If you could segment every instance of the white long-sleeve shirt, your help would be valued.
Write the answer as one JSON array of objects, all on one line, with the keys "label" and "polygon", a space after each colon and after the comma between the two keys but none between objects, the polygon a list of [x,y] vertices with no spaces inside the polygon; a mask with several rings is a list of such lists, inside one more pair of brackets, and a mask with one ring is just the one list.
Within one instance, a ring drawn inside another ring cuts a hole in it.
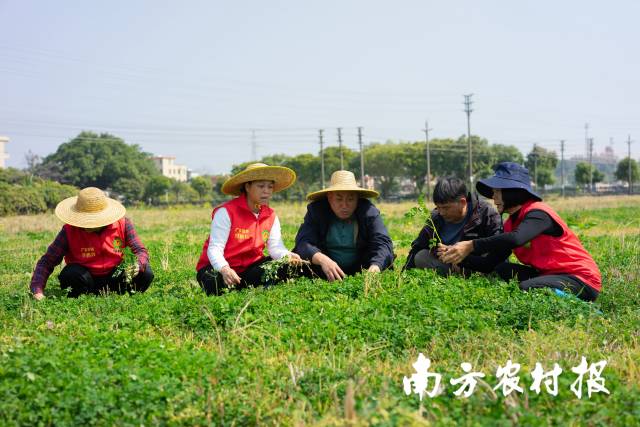
[{"label": "white long-sleeve shirt", "polygon": [[[219,271],[224,267],[229,264],[224,257],[224,251],[231,229],[231,222],[230,217],[226,208],[222,207],[217,210],[213,217],[211,224],[209,244],[207,251],[208,259],[215,271]],[[270,232],[267,242],[267,250],[271,258],[276,260],[290,254],[290,251],[286,248],[282,239],[280,222],[277,216],[276,216],[272,226]],[[257,217],[259,214],[253,214]]]}]

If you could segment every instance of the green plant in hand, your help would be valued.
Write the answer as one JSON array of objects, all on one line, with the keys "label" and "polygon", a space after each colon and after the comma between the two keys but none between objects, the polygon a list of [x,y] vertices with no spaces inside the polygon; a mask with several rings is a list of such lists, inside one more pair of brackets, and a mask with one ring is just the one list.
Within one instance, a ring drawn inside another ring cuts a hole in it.
[{"label": "green plant in hand", "polygon": [[140,268],[137,258],[127,247],[124,253],[124,258],[122,262],[118,265],[112,274],[112,278],[120,280],[123,284],[130,285],[133,283],[133,279],[139,274]]},{"label": "green plant in hand", "polygon": [[421,194],[418,199],[418,204],[405,213],[405,218],[412,218],[417,217],[422,218],[426,221],[426,226],[432,230],[432,236],[429,240],[429,248],[431,249],[435,248],[438,244],[442,242],[432,218],[431,213],[427,208],[424,200],[424,196]]}]

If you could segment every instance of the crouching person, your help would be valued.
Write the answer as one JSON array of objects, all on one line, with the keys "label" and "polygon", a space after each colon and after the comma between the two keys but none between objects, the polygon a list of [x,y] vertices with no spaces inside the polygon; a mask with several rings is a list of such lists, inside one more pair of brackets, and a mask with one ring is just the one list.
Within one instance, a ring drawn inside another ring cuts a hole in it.
[{"label": "crouching person", "polygon": [[[209,237],[205,241],[201,255],[196,267],[198,282],[207,295],[219,295],[226,289],[241,289],[249,286],[270,285],[285,279],[290,268],[284,263],[272,277],[265,275],[264,264],[272,259],[276,260],[287,256],[294,264],[301,258],[296,254],[289,252],[282,241],[280,222],[274,210],[268,206],[272,194],[286,189],[295,182],[296,176],[294,171],[284,167],[255,163],[228,179],[223,185],[221,191],[225,194],[237,197],[215,208],[212,213],[212,219]],[[270,257],[264,257],[263,252],[266,245]]]},{"label": "crouching person", "polygon": [[502,222],[501,217],[491,205],[468,192],[465,184],[461,179],[454,177],[443,177],[437,181],[433,194],[433,201],[436,207],[431,214],[431,219],[423,228],[416,239],[412,243],[410,252],[404,268],[419,268],[436,270],[440,275],[447,275],[454,272],[459,272],[465,274],[476,272],[488,273],[492,271],[495,261],[489,259],[492,255],[487,252],[475,251],[467,256],[460,264],[445,263],[439,258],[446,246],[454,244],[458,242],[496,235],[502,232]]},{"label": "crouching person", "polygon": [[341,280],[347,275],[352,275],[364,269],[370,272],[379,272],[391,266],[394,258],[392,241],[383,222],[379,211],[367,198],[378,196],[378,192],[358,187],[353,173],[348,171],[337,171],[332,174],[330,186],[326,189],[308,194],[307,198],[312,202],[307,207],[307,212],[297,234],[294,252],[299,254],[303,260],[311,261],[313,272],[317,275],[330,281]]},{"label": "crouching person", "polygon": [[[493,200],[500,213],[508,213],[509,217],[504,226],[504,233],[490,237],[461,242],[447,248],[441,256],[444,262],[458,263],[474,251],[491,251],[495,260],[503,261],[496,265],[496,272],[506,281],[515,278],[519,283],[519,289],[526,291],[537,288],[552,288],[573,293],[583,300],[594,301],[598,296],[602,287],[601,274],[597,265],[591,256],[582,245],[579,239],[559,216],[531,187],[528,170],[516,163],[504,162],[497,165],[494,176],[477,181],[476,187],[479,193]],[[516,264],[506,261],[512,252],[522,264]]]},{"label": "crouching person", "polygon": [[[43,299],[46,283],[54,268],[61,263],[64,257],[66,265],[59,275],[60,289],[68,289],[68,297],[76,297],[82,294],[97,294],[109,292],[145,292],[154,278],[149,262],[148,252],[139,239],[132,222],[125,217],[126,209],[121,203],[106,196],[99,188],[89,187],[79,191],[78,195],[61,201],[55,209],[55,215],[65,223],[53,242],[37,263],[31,281],[31,291],[37,300]],[[123,264],[125,247],[129,247],[137,259],[137,263],[129,267]]]}]

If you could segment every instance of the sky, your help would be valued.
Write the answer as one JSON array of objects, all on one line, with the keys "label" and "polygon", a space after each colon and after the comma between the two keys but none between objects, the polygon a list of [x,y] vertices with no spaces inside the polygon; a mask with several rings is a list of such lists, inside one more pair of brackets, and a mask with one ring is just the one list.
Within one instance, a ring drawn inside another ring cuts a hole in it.
[{"label": "sky", "polygon": [[325,146],[337,145],[337,128],[342,127],[344,145],[357,150],[357,127],[362,126],[364,143],[423,139],[427,119],[431,138],[457,138],[468,131],[462,94],[472,94],[471,132],[495,143],[514,145],[526,153],[536,144],[559,151],[560,140],[566,140],[566,156],[585,154],[585,123],[597,154],[610,144],[620,157],[626,156],[629,134],[633,158],[640,157],[640,58],[638,54],[640,1],[493,1],[461,0],[453,2],[425,0],[399,1],[155,1],[112,0],[108,2],[0,0],[0,134],[10,137],[8,166],[25,167],[27,151],[46,157],[83,130],[112,133],[152,154],[176,156],[176,162],[201,173],[227,173],[233,165],[252,159],[252,140],[258,157],[276,153],[294,154],[319,151],[318,129],[324,129]]}]

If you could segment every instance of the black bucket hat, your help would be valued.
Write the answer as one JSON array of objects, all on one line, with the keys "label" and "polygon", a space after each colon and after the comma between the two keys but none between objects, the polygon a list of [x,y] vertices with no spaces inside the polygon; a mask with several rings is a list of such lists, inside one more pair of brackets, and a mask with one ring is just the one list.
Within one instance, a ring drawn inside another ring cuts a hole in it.
[{"label": "black bucket hat", "polygon": [[493,189],[522,189],[526,191],[539,201],[542,201],[542,198],[532,190],[531,186],[529,173],[528,169],[516,163],[510,162],[503,162],[496,165],[494,176],[484,179],[479,180],[476,184],[477,192],[487,198],[493,198]]}]

